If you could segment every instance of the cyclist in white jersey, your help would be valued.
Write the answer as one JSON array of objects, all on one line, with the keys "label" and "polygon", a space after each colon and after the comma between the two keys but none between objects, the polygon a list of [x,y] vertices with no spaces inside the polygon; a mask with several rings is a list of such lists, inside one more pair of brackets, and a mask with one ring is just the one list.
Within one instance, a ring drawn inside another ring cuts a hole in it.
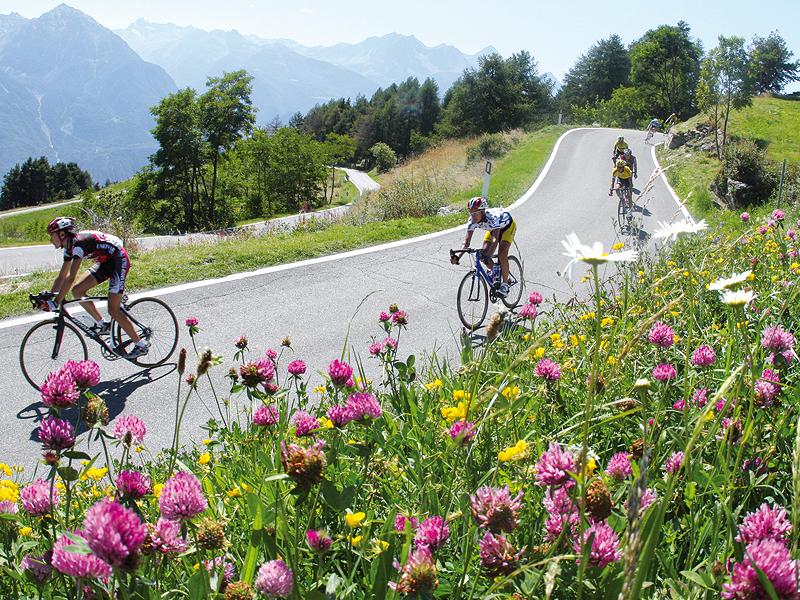
[{"label": "cyclist in white jersey", "polygon": [[[486,231],[482,252],[482,260],[489,270],[493,270],[494,264],[492,258],[494,251],[498,248],[498,260],[500,267],[500,284],[497,290],[498,295],[505,297],[509,292],[508,281],[509,275],[508,254],[516,232],[516,224],[511,214],[503,208],[488,208],[486,199],[479,196],[468,200],[467,207],[470,213],[463,249],[468,249],[475,229],[481,229]],[[451,259],[452,264],[458,264],[461,255],[454,255]]]}]

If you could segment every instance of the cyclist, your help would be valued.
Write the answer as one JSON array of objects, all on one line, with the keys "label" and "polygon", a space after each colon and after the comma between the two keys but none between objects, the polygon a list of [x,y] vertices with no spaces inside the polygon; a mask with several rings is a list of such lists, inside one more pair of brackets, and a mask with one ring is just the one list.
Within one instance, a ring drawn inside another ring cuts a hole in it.
[{"label": "cyclist", "polygon": [[623,159],[619,159],[616,164],[615,168],[612,172],[612,176],[611,187],[608,195],[611,196],[613,192],[615,181],[618,181],[619,185],[624,190],[624,196],[630,205],[632,198],[632,190],[633,172]]},{"label": "cyclist", "polygon": [[637,160],[635,156],[633,155],[632,150],[629,148],[624,151],[622,156],[622,160],[624,160],[626,164],[631,170],[633,174],[634,179],[638,177],[638,171]]},{"label": "cyclist", "polygon": [[623,136],[619,136],[616,141],[614,145],[612,158],[612,162],[615,163],[628,147],[628,145]]},{"label": "cyclist", "polygon": [[[70,217],[57,217],[48,224],[47,229],[54,248],[63,249],[64,262],[51,290],[55,295],[55,299],[42,302],[41,308],[46,311],[53,311],[62,303],[70,289],[74,298],[82,298],[92,288],[109,279],[108,308],[109,314],[120,326],[134,343],[133,347],[124,357],[130,359],[146,355],[149,349],[146,341],[141,339],[130,321],[120,308],[125,286],[125,280],[130,266],[130,262],[122,241],[117,237],[103,232],[87,230],[76,232],[75,220]],[[110,333],[110,323],[105,321],[93,302],[87,300],[79,303],[95,320],[95,324],[92,328],[96,333],[101,335]],[[83,259],[95,259],[96,263],[73,285]]]},{"label": "cyclist", "polygon": [[670,131],[671,127],[677,124],[678,120],[677,114],[673,112],[664,122],[663,125],[665,131]]},{"label": "cyclist", "polygon": [[[497,289],[497,294],[505,299],[509,291],[508,281],[509,275],[508,254],[516,232],[516,224],[511,214],[503,208],[487,208],[487,200],[479,195],[470,199],[467,203],[467,208],[470,213],[463,249],[468,249],[475,229],[486,230],[482,251],[482,260],[489,270],[494,271],[494,264],[492,259],[495,249],[498,249],[498,260],[500,268],[500,283]],[[451,262],[457,265],[460,259],[460,255],[453,255]]]}]

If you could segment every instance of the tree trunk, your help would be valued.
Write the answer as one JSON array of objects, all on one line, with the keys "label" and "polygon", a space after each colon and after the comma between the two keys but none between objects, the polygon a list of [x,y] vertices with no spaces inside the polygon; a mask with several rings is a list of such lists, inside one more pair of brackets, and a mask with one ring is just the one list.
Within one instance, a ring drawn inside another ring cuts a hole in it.
[{"label": "tree trunk", "polygon": [[217,179],[219,154],[215,151],[213,158],[213,167],[210,202],[209,209],[209,219],[211,223],[214,223],[215,203],[215,192]]},{"label": "tree trunk", "polygon": [[329,205],[332,204],[335,188],[335,167],[332,167],[331,191],[330,199],[328,203]]},{"label": "tree trunk", "polygon": [[716,155],[719,161],[721,159],[721,148],[719,144],[718,128],[719,124],[719,103],[717,102],[714,107],[714,122],[713,120],[714,129],[713,127]]},{"label": "tree trunk", "polygon": [[727,141],[727,129],[730,110],[731,100],[731,96],[730,92],[727,96],[724,123],[723,128],[723,132],[722,147],[724,147]]}]

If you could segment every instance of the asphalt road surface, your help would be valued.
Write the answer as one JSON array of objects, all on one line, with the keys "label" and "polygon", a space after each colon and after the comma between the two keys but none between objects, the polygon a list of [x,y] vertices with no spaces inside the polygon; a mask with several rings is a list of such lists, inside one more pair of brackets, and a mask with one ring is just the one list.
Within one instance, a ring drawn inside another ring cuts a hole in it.
[{"label": "asphalt road surface", "polygon": [[[400,339],[399,355],[417,354],[419,366],[433,350],[458,360],[460,326],[455,305],[456,288],[468,267],[450,265],[448,250],[462,246],[464,232],[462,228],[407,243],[395,243],[377,251],[365,250],[262,270],[256,275],[232,276],[210,285],[191,284],[155,292],[172,306],[181,323],[188,315],[200,318],[199,346],[209,346],[226,358],[224,364],[213,368],[217,390],[226,390],[224,376],[232,362],[234,338],[246,333],[255,358],[270,347],[278,349],[282,339],[289,335],[294,352],[282,360],[281,369],[294,357],[306,360],[313,387],[332,359],[340,357],[343,349],[358,353],[374,374],[376,361],[368,358],[368,344],[384,335],[375,318],[393,302],[409,313],[411,323]],[[547,173],[529,199],[511,209],[518,224],[517,245],[525,269],[526,291],[540,290],[547,299],[554,294],[562,301],[579,289],[583,269],[576,268],[571,282],[560,276],[568,259],[562,256],[561,240],[572,231],[585,243],[601,241],[607,247],[623,238],[615,227],[617,201],[607,196],[612,168],[610,154],[618,129],[578,129],[564,135]],[[171,444],[177,376],[172,365],[144,372],[123,360],[111,363],[101,359],[95,346],[89,356],[101,364],[102,380],[98,392],[106,398],[113,419],[124,413],[140,416],[149,427],[145,444],[151,452]],[[41,451],[33,432],[45,412],[34,390],[25,382],[18,366],[19,344],[30,324],[19,319],[0,322],[0,364],[5,365],[2,386],[5,418],[0,421],[0,461],[33,466]],[[646,246],[658,220],[672,221],[680,216],[676,202],[660,179],[647,199],[639,198],[640,239]],[[215,407],[206,382],[199,387],[206,406],[193,397],[183,421],[184,441],[203,439],[202,425],[215,413]],[[642,132],[624,131],[639,160],[639,176],[636,187],[643,187],[654,166]],[[182,327],[180,345],[192,347]],[[80,438],[78,449],[86,449],[85,438]],[[472,243],[477,246],[481,236],[475,236]]]}]

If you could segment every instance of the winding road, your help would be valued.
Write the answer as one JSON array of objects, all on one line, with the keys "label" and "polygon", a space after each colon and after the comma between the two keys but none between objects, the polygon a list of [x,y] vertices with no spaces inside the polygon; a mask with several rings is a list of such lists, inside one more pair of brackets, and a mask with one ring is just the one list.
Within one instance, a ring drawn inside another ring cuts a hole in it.
[{"label": "winding road", "polygon": [[[367,347],[373,338],[384,338],[375,317],[392,302],[408,312],[411,320],[400,341],[399,355],[417,354],[419,366],[425,364],[423,357],[434,351],[458,361],[460,326],[455,307],[455,290],[467,267],[450,265],[448,249],[460,247],[465,232],[460,228],[418,238],[228,277],[216,281],[188,284],[147,293],[165,298],[181,321],[188,316],[199,317],[201,331],[196,342],[224,355],[225,363],[212,369],[217,390],[226,390],[224,376],[232,362],[234,338],[246,333],[257,357],[268,347],[279,348],[282,338],[290,336],[294,352],[287,359],[300,358],[308,362],[311,387],[319,382],[330,360],[353,350],[374,375],[376,361],[368,359]],[[617,241],[633,242],[616,230],[616,200],[607,196],[611,169],[610,152],[617,134],[624,133],[639,160],[639,176],[635,187],[643,187],[654,168],[653,155],[641,132],[606,129],[575,129],[562,136],[537,182],[511,209],[518,223],[517,250],[524,263],[527,291],[538,290],[547,298],[567,299],[579,288],[582,271],[577,268],[572,282],[559,275],[567,262],[560,242],[572,231],[586,244],[601,240],[606,248]],[[89,356],[100,363],[103,380],[98,391],[107,401],[112,419],[122,414],[137,414],[148,426],[147,448],[154,452],[171,443],[177,376],[172,365],[144,372],[123,361],[108,363],[92,348]],[[26,384],[18,366],[19,343],[31,323],[41,315],[0,321],[0,362],[6,365],[2,387],[5,413],[0,432],[0,461],[33,466],[41,451],[33,432],[45,412],[35,392]],[[646,247],[658,221],[673,221],[681,215],[673,195],[659,177],[647,198],[638,198],[639,241]],[[184,419],[184,441],[203,439],[201,427],[217,410],[206,384],[199,386],[206,406],[193,397]],[[183,329],[180,345],[192,347]]]}]

